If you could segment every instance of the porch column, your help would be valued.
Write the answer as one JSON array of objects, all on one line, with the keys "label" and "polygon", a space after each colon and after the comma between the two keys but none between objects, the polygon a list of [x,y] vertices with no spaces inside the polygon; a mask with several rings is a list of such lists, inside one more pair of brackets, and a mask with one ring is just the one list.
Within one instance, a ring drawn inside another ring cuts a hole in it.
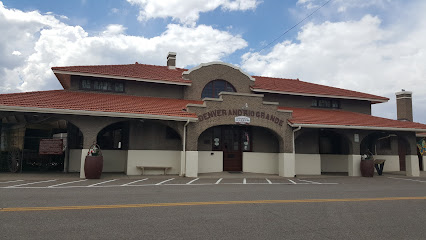
[{"label": "porch column", "polygon": [[418,156],[416,155],[406,155],[406,162],[405,160],[406,168],[406,176],[417,177],[421,176],[420,175],[419,163]]},{"label": "porch column", "polygon": [[361,171],[360,167],[361,159],[361,155],[348,155],[348,176],[361,176]]},{"label": "porch column", "polygon": [[188,177],[198,177],[198,160],[199,156],[198,155],[198,151],[186,151],[186,171],[185,176]]},{"label": "porch column", "polygon": [[284,177],[295,177],[295,154],[293,153],[280,153],[278,154],[279,176]]}]

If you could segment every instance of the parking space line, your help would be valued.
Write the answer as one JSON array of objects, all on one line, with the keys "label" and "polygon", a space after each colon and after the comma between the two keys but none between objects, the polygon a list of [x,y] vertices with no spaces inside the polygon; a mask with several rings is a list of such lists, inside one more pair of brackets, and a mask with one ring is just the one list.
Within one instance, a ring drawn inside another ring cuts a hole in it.
[{"label": "parking space line", "polygon": [[59,186],[67,184],[79,182],[86,181],[88,180],[86,179],[82,180],[80,180],[68,182],[63,183],[54,185],[48,186],[50,188]]},{"label": "parking space line", "polygon": [[315,184],[322,184],[322,183],[311,181],[299,179],[299,181],[301,181]]},{"label": "parking space line", "polygon": [[36,182],[21,184],[10,186],[4,188],[12,188],[22,186],[35,184],[40,183],[49,182],[56,181],[56,179],[51,180],[41,181]]},{"label": "parking space line", "polygon": [[113,179],[111,180],[105,181],[94,184],[92,184],[85,187],[91,187],[96,186],[101,184],[110,182],[118,180],[119,179]]},{"label": "parking space line", "polygon": [[170,178],[172,179],[168,179],[164,181],[160,182],[154,185],[160,185],[166,182],[168,182],[174,180],[174,178]]},{"label": "parking space line", "polygon": [[247,182],[245,177],[243,180],[243,184],[246,184]]},{"label": "parking space line", "polygon": [[293,184],[298,184],[296,182],[290,179],[286,179],[289,181]]},{"label": "parking space line", "polygon": [[412,179],[400,178],[388,177],[388,178],[400,180],[412,181],[426,183],[426,181],[416,180]]},{"label": "parking space line", "polygon": [[145,179],[142,179],[134,181],[121,185],[119,186],[127,186],[134,183],[141,182],[149,179],[147,178],[143,178]]},{"label": "parking space line", "polygon": [[186,183],[186,184],[190,184],[198,180],[200,178],[195,178],[197,179],[194,179]]},{"label": "parking space line", "polygon": [[272,182],[267,178],[265,178],[268,183],[268,184],[272,184]]},{"label": "parking space line", "polygon": [[0,182],[0,184],[7,183],[11,183],[16,182],[23,181],[25,180],[14,180],[12,181]]},{"label": "parking space line", "polygon": [[215,184],[219,184],[223,179],[224,178],[220,178],[219,180],[218,178],[218,182],[217,180]]}]

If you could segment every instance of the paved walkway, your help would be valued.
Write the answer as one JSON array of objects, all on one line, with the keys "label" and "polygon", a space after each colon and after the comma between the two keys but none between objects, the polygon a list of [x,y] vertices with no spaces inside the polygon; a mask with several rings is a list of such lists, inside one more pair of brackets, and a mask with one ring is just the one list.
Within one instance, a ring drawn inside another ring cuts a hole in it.
[{"label": "paved walkway", "polygon": [[[80,180],[80,173],[43,172],[17,173],[0,172],[0,180],[37,180],[52,179],[75,180]],[[202,179],[215,178],[222,178],[229,179],[235,178],[242,179],[240,178],[275,179],[280,179],[284,178],[274,174],[243,173],[238,173],[220,172],[218,173],[209,173],[199,174],[198,178]],[[106,180],[111,179],[140,179],[148,177],[152,179],[169,177],[172,178],[184,178],[177,175],[141,175],[129,176],[122,173],[103,173],[101,178]],[[329,173],[331,174],[315,175],[297,175],[297,178],[316,178],[314,179],[323,178],[330,178],[343,177],[348,175],[344,173]],[[387,176],[405,176],[405,172],[385,172],[384,175]],[[426,171],[420,171],[420,177],[426,177]]]}]

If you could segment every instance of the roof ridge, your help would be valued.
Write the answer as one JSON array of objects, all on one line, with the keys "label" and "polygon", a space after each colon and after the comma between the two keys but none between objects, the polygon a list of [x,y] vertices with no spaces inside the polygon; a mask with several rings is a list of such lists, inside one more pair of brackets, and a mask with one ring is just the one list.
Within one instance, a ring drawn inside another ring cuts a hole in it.
[{"label": "roof ridge", "polygon": [[326,111],[330,111],[336,112],[349,113],[360,116],[364,116],[367,115],[367,116],[381,119],[386,120],[396,121],[401,123],[416,124],[426,125],[426,124],[421,123],[412,121],[403,121],[395,119],[385,118],[386,117],[377,116],[369,114],[362,113],[349,111],[340,109],[332,109],[314,108],[309,108],[291,107],[284,107],[280,106],[277,108],[288,109],[300,109],[307,110]]},{"label": "roof ridge", "polygon": [[56,89],[54,90],[41,90],[25,92],[6,93],[1,93],[0,96],[9,95],[15,95],[28,94],[32,94],[48,92],[63,92],[68,90],[62,89]]},{"label": "roof ridge", "polygon": [[[168,68],[168,66],[160,65],[147,64],[136,62],[138,63],[128,64],[112,64],[94,65],[81,65],[65,66],[61,66],[51,67],[51,69],[62,68],[80,67],[99,67],[116,66],[125,66],[140,65],[156,67],[161,67]],[[184,68],[180,68],[176,67],[175,69],[178,69],[185,70],[185,71],[189,69]],[[170,69],[170,70],[174,70],[174,69]]]}]

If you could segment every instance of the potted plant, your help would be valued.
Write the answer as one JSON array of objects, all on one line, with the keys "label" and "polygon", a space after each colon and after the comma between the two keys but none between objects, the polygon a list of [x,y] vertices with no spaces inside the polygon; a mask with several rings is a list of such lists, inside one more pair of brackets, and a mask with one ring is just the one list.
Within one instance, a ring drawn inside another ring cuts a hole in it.
[{"label": "potted plant", "polygon": [[373,177],[374,175],[374,158],[372,153],[368,150],[368,152],[362,155],[361,156],[361,161],[360,165],[361,171],[361,175],[364,177]]},{"label": "potted plant", "polygon": [[99,146],[95,142],[90,148],[86,157],[85,160],[84,168],[85,174],[86,179],[99,179],[101,176],[102,171],[103,167],[103,158],[101,150]]}]

